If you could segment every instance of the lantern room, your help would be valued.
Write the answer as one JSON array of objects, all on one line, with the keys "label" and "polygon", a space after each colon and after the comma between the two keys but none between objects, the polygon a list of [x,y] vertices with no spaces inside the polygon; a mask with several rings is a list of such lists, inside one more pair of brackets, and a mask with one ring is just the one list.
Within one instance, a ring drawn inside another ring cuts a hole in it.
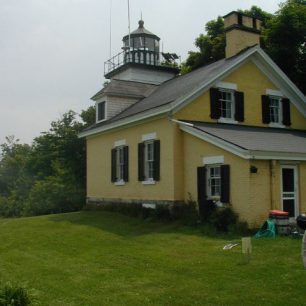
[{"label": "lantern room", "polygon": [[140,81],[159,84],[175,76],[179,71],[175,62],[178,57],[168,56],[174,54],[166,53],[160,53],[160,38],[156,35],[149,31],[144,26],[144,21],[140,20],[138,23],[138,28],[134,31],[124,36],[122,40],[123,42],[122,52],[114,56],[104,63],[104,76],[108,79],[122,79],[134,81]]}]

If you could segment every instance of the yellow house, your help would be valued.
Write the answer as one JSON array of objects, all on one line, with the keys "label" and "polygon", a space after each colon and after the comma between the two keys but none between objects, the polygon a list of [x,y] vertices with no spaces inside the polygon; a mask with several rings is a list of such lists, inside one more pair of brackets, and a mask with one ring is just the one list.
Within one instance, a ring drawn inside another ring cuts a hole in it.
[{"label": "yellow house", "polygon": [[[229,204],[239,215],[240,219],[248,222],[250,226],[260,225],[268,216],[269,210],[276,209],[287,211],[292,219],[306,210],[306,98],[259,46],[259,20],[234,12],[224,16],[226,36],[226,58],[181,76],[177,76],[177,69],[162,65],[159,50],[159,37],[145,29],[143,21],[139,21],[139,28],[123,38],[123,52],[106,62],[105,75],[111,82],[92,98],[96,103],[96,123],[81,133],[79,137],[87,137],[87,203],[131,202],[166,205],[186,201],[189,193],[198,203],[200,213],[204,214],[209,204],[213,202],[218,205]],[[162,54],[169,61],[176,59],[176,54]]]}]

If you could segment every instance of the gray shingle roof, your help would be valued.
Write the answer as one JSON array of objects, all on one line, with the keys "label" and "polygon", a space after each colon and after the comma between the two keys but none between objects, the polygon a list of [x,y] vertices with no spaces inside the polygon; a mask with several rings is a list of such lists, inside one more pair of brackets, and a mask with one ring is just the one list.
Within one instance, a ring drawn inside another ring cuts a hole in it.
[{"label": "gray shingle roof", "polygon": [[213,79],[228,68],[237,63],[247,50],[258,48],[255,45],[254,47],[248,48],[244,50],[237,55],[230,58],[226,58],[200,68],[181,76],[178,76],[163,83],[147,97],[137,102],[109,120],[95,124],[84,130],[87,131],[92,130],[98,127],[105,126],[109,124],[142,112],[168,104],[186,95],[199,87],[200,85]]},{"label": "gray shingle roof", "polygon": [[194,124],[194,128],[208,134],[216,137],[246,150],[257,151],[267,151],[285,153],[299,153],[306,154],[306,131],[291,130],[278,128],[273,128],[255,127],[236,125],[223,124],[192,122]]},{"label": "gray shingle roof", "polygon": [[141,99],[146,97],[152,93],[158,87],[157,85],[137,82],[132,81],[120,80],[113,79],[110,83],[107,84],[104,88],[94,95],[91,99],[95,100],[100,96],[103,94],[114,95],[118,96],[131,97],[135,97]]}]

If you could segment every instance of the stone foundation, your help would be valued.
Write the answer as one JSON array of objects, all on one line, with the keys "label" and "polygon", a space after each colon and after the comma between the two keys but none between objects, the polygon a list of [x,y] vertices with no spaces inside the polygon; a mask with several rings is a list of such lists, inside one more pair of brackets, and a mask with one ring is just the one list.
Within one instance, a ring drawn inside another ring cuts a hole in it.
[{"label": "stone foundation", "polygon": [[97,206],[96,207],[102,206],[106,204],[123,204],[121,203],[128,204],[151,204],[169,206],[170,208],[174,205],[180,205],[184,204],[184,201],[180,201],[162,200],[150,200],[140,199],[142,200],[136,199],[125,199],[105,198],[101,198],[87,197],[86,200],[86,206],[91,207]]}]

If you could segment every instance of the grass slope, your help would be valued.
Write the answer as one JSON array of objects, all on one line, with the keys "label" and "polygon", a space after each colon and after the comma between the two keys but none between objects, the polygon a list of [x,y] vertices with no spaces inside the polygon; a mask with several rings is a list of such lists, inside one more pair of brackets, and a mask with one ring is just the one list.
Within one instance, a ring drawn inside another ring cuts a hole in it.
[{"label": "grass slope", "polygon": [[288,238],[281,238],[265,240],[253,240],[253,253],[250,262],[246,263],[241,254],[241,246],[225,252],[221,248],[232,240],[228,239],[204,236],[199,229],[187,228],[167,224],[151,223],[108,212],[82,212],[76,213],[17,219],[0,219],[0,280],[16,282],[36,290],[38,304],[55,306],[74,305],[90,306],[101,305],[262,305],[305,305],[306,272],[302,264],[300,248],[301,241]]}]

